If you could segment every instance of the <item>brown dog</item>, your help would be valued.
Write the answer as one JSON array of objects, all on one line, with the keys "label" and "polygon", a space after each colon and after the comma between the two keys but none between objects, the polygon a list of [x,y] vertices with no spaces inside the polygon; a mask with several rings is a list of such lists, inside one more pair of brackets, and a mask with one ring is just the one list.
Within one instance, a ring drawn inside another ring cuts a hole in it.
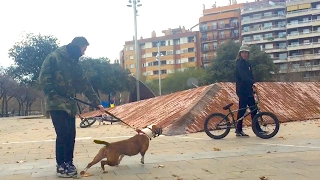
[{"label": "brown dog", "polygon": [[[138,154],[139,152],[141,155],[141,163],[144,164],[144,156],[149,146],[149,141],[150,141],[152,137],[156,137],[162,134],[162,128],[157,126],[158,125],[152,125],[148,126],[141,130],[135,130],[139,133],[138,134],[128,139],[116,142],[110,143],[103,141],[98,140],[94,140],[95,143],[100,144],[104,144],[105,146],[100,149],[98,153],[94,158],[92,162],[90,162],[84,170],[80,172],[81,175],[85,173],[90,167],[97,163],[101,161],[101,167],[104,172],[106,172],[104,167],[106,164],[110,166],[115,166],[119,165],[122,159],[125,155],[129,156],[133,156]],[[108,160],[101,160],[105,158]]]}]

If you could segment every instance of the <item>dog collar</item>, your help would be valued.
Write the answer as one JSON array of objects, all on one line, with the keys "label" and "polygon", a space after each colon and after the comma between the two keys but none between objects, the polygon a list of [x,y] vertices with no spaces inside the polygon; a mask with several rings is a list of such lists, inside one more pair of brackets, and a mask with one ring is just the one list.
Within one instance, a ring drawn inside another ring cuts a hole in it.
[{"label": "dog collar", "polygon": [[146,136],[151,140],[152,138],[147,135],[146,133],[141,130],[137,130],[138,134],[142,134]]}]

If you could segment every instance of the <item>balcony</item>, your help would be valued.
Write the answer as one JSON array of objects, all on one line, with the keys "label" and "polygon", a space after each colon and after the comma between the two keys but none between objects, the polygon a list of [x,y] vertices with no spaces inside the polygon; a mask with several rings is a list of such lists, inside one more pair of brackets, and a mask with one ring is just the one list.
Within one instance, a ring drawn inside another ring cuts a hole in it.
[{"label": "balcony", "polygon": [[299,10],[295,11],[287,12],[286,18],[290,18],[303,16],[308,15],[316,14],[320,14],[320,9],[312,8],[311,9],[307,9]]},{"label": "balcony", "polygon": [[267,53],[271,53],[280,52],[287,51],[287,47],[285,46],[276,46],[274,47],[269,49],[263,48],[262,51],[265,51]]},{"label": "balcony", "polygon": [[303,38],[307,38],[320,36],[320,31],[313,31],[309,32],[303,32],[291,34],[288,34],[287,37],[288,40]]},{"label": "balcony", "polygon": [[273,57],[275,58],[270,58],[274,61],[272,62],[276,64],[279,63],[284,63],[288,62],[288,59],[287,58],[283,59],[282,59],[278,57]]},{"label": "balcony", "polygon": [[314,20],[302,21],[290,23],[287,24],[287,29],[302,27],[309,26],[313,26],[320,25],[320,19],[316,19]]},{"label": "balcony", "polygon": [[239,26],[239,24],[237,23],[232,23],[228,24],[220,24],[216,26],[206,26],[200,27],[200,31],[201,33],[205,32],[214,31],[228,29],[238,28]]},{"label": "balcony", "polygon": [[257,23],[261,23],[266,21],[270,21],[279,20],[283,19],[283,20],[287,18],[285,17],[287,16],[283,15],[274,14],[270,16],[264,16],[256,17],[248,19],[242,20],[241,23],[243,25]]},{"label": "balcony", "polygon": [[288,45],[287,50],[289,51],[298,50],[305,49],[320,48],[320,42],[309,42],[311,43],[296,44]]},{"label": "balcony", "polygon": [[302,55],[288,56],[288,61],[292,62],[297,61],[304,61],[313,60],[320,59],[320,53],[316,53],[314,54],[306,54]]},{"label": "balcony", "polygon": [[207,36],[203,36],[202,38],[201,36],[201,42],[206,42],[217,41],[218,40],[218,36],[212,36],[214,37],[209,36],[205,37]]},{"label": "balcony", "polygon": [[287,73],[302,72],[318,71],[320,70],[320,65],[306,65],[292,64],[289,68],[285,69],[281,69],[280,72],[281,73]]},{"label": "balcony", "polygon": [[202,53],[206,53],[212,51],[214,51],[217,47],[210,46],[208,47],[202,47],[202,50],[201,48]]},{"label": "balcony", "polygon": [[254,40],[256,39],[250,40],[244,40],[245,43],[249,45],[255,44],[259,44],[272,42],[279,41],[285,41],[287,40],[285,35],[280,37],[279,36],[269,37],[268,38],[264,37],[259,39]]},{"label": "balcony", "polygon": [[201,61],[203,62],[207,62],[205,63],[210,62],[215,58],[213,56],[207,56],[205,57],[201,57]]},{"label": "balcony", "polygon": [[275,31],[286,30],[286,26],[284,25],[273,25],[275,26],[265,27],[252,28],[248,30],[242,30],[242,35],[248,35],[262,33],[273,31]]},{"label": "balcony", "polygon": [[246,4],[245,6],[242,10],[241,8],[241,15],[245,15],[246,14],[258,12],[271,10],[276,9],[284,9],[286,8],[286,4],[283,2],[274,2],[274,5],[266,4],[260,4],[248,6],[246,8]]}]

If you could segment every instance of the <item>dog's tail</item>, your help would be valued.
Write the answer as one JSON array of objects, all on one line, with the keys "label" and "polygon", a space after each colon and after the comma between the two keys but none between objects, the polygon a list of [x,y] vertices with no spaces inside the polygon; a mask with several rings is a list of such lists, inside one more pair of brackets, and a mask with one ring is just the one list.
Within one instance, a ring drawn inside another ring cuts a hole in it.
[{"label": "dog's tail", "polygon": [[94,143],[99,144],[103,144],[107,146],[109,146],[111,144],[105,141],[98,140],[94,140]]}]

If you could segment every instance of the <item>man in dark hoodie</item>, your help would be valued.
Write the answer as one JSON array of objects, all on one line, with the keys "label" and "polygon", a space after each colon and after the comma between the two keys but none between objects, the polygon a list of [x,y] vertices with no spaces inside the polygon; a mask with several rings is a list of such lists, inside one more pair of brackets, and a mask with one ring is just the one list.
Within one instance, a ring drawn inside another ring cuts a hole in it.
[{"label": "man in dark hoodie", "polygon": [[75,118],[77,111],[76,103],[68,97],[75,97],[76,92],[82,92],[97,108],[98,106],[103,113],[104,109],[99,98],[93,89],[91,84],[85,74],[79,62],[79,58],[84,54],[89,44],[85,37],[75,37],[70,44],[60,47],[46,57],[42,65],[39,76],[39,82],[46,96],[47,102],[47,109],[50,113],[57,137],[56,140],[56,152],[57,172],[57,176],[62,177],[72,177],[78,174],[73,162],[73,157],[76,133]]},{"label": "man in dark hoodie", "polygon": [[[245,108],[248,106],[250,107],[251,115],[252,121],[257,112],[255,104],[255,101],[253,93],[253,87],[255,82],[253,77],[252,68],[249,62],[248,61],[250,53],[249,47],[246,45],[244,45],[240,47],[240,49],[238,55],[236,59],[236,68],[235,72],[236,78],[236,93],[239,99],[239,109]],[[244,133],[242,128],[243,124],[243,119],[242,119],[238,121],[236,129],[236,136],[239,137],[248,137],[250,136]],[[237,116],[238,119],[243,117],[246,111],[246,109],[242,109],[244,110],[239,110]],[[259,127],[256,128],[260,129],[260,133],[266,133],[261,129],[259,125],[256,126],[259,126]]]}]

